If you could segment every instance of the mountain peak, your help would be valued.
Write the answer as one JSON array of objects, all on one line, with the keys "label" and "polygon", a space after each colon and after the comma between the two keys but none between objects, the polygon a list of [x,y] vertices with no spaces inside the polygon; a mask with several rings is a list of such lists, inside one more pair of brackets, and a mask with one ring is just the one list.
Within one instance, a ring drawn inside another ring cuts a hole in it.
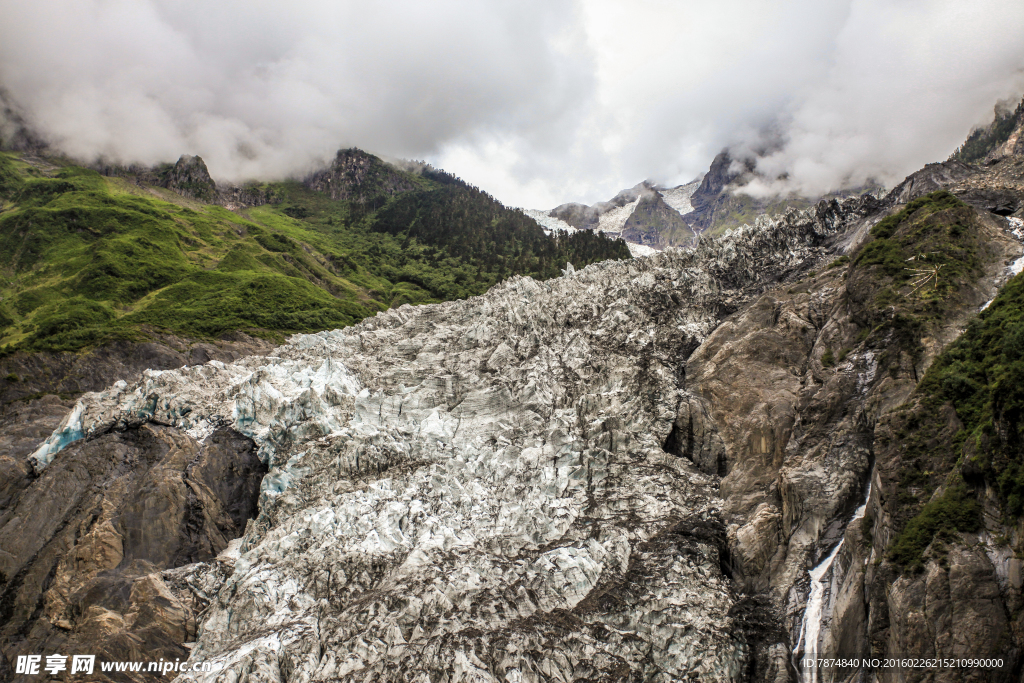
[{"label": "mountain peak", "polygon": [[185,197],[209,203],[216,201],[218,194],[217,187],[202,157],[183,154],[169,171],[163,182],[163,186]]},{"label": "mountain peak", "polygon": [[371,154],[357,148],[340,149],[329,167],[315,172],[306,177],[303,184],[310,189],[325,193],[335,200],[352,200],[363,202],[382,196],[387,196],[416,189],[418,185],[415,174],[404,171]]},{"label": "mountain peak", "polygon": [[1024,142],[1021,138],[1024,130],[1024,99],[1013,110],[1003,102],[996,105],[992,122],[971,132],[963,144],[949,157],[949,161],[990,164],[1008,156],[1024,154]]}]

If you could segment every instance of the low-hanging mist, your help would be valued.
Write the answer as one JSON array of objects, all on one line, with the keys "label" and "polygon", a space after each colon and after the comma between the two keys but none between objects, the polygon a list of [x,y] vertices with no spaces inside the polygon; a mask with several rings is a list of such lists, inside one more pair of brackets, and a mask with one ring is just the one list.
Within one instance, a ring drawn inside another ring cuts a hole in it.
[{"label": "low-hanging mist", "polygon": [[306,0],[293,3],[93,0],[28,4],[0,0],[0,81],[11,107],[43,138],[74,157],[149,164],[174,160],[181,153],[200,154],[218,179],[278,178],[304,172],[350,144],[394,157],[425,159],[469,179],[508,204],[545,207],[571,200],[593,202],[647,177],[667,184],[690,180],[725,146],[739,154],[761,152],[757,168],[770,180],[749,188],[752,193],[797,192],[813,194],[871,179],[889,184],[924,163],[945,158],[975,125],[990,121],[994,102],[1019,97],[1024,88],[1024,8],[1018,1],[984,0],[977,3],[857,0],[825,4],[802,0],[770,6],[748,0],[714,3],[579,3],[507,2],[365,3]]}]

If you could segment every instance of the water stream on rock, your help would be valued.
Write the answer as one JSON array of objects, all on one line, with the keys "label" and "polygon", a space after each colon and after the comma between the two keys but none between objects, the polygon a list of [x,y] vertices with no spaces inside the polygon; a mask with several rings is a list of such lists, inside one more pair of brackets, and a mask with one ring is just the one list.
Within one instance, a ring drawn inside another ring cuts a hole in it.
[{"label": "water stream on rock", "polygon": [[[801,626],[800,637],[793,651],[793,655],[797,656],[802,645],[804,647],[803,658],[817,658],[822,621],[825,592],[825,579],[829,576],[832,565],[845,540],[845,531],[844,535],[824,560],[808,572],[811,580],[809,593]],[[856,520],[864,517],[871,490],[871,485],[869,480],[864,502],[857,508],[847,525]],[[803,683],[818,683],[817,666],[802,667],[802,679]]]}]

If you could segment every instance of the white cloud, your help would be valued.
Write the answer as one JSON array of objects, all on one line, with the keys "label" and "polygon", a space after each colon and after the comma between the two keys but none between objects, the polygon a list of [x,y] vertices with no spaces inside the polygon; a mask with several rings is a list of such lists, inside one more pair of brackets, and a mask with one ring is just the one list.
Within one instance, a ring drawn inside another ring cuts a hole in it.
[{"label": "white cloud", "polygon": [[41,3],[0,0],[0,82],[43,134],[74,155],[153,163],[188,153],[203,155],[216,177],[231,180],[301,173],[340,147],[355,145],[383,155],[426,159],[488,190],[507,203],[544,207],[571,200],[598,201],[644,178],[683,183],[699,173],[722,147],[763,148],[767,141],[782,142],[781,148],[758,163],[769,174],[789,173],[792,187],[810,192],[870,176],[891,182],[926,162],[943,159],[976,124],[989,118],[994,101],[1024,92],[1024,6],[1017,0],[902,0],[661,2],[655,1],[375,2],[297,0],[291,3],[179,0],[57,0]]}]

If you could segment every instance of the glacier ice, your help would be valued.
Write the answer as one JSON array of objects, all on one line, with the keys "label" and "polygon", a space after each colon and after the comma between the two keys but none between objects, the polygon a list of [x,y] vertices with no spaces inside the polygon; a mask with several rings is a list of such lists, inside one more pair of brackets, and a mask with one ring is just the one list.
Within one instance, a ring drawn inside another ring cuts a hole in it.
[{"label": "glacier ice", "polygon": [[671,250],[633,261],[596,264],[544,283],[517,276],[468,301],[392,309],[350,328],[294,337],[269,356],[148,373],[138,382],[83,396],[73,413],[36,453],[41,468],[71,440],[148,421],[172,425],[201,439],[216,426],[229,426],[253,439],[270,470],[261,487],[259,514],[246,530],[233,571],[210,606],[192,652],[192,660],[214,662],[214,673],[182,675],[181,680],[421,680],[515,681],[568,680],[632,671],[648,680],[737,680],[750,649],[731,611],[737,599],[721,569],[718,480],[662,449],[685,395],[679,370],[688,355],[735,306],[813,256],[838,224],[836,205],[764,221],[686,252]]}]

